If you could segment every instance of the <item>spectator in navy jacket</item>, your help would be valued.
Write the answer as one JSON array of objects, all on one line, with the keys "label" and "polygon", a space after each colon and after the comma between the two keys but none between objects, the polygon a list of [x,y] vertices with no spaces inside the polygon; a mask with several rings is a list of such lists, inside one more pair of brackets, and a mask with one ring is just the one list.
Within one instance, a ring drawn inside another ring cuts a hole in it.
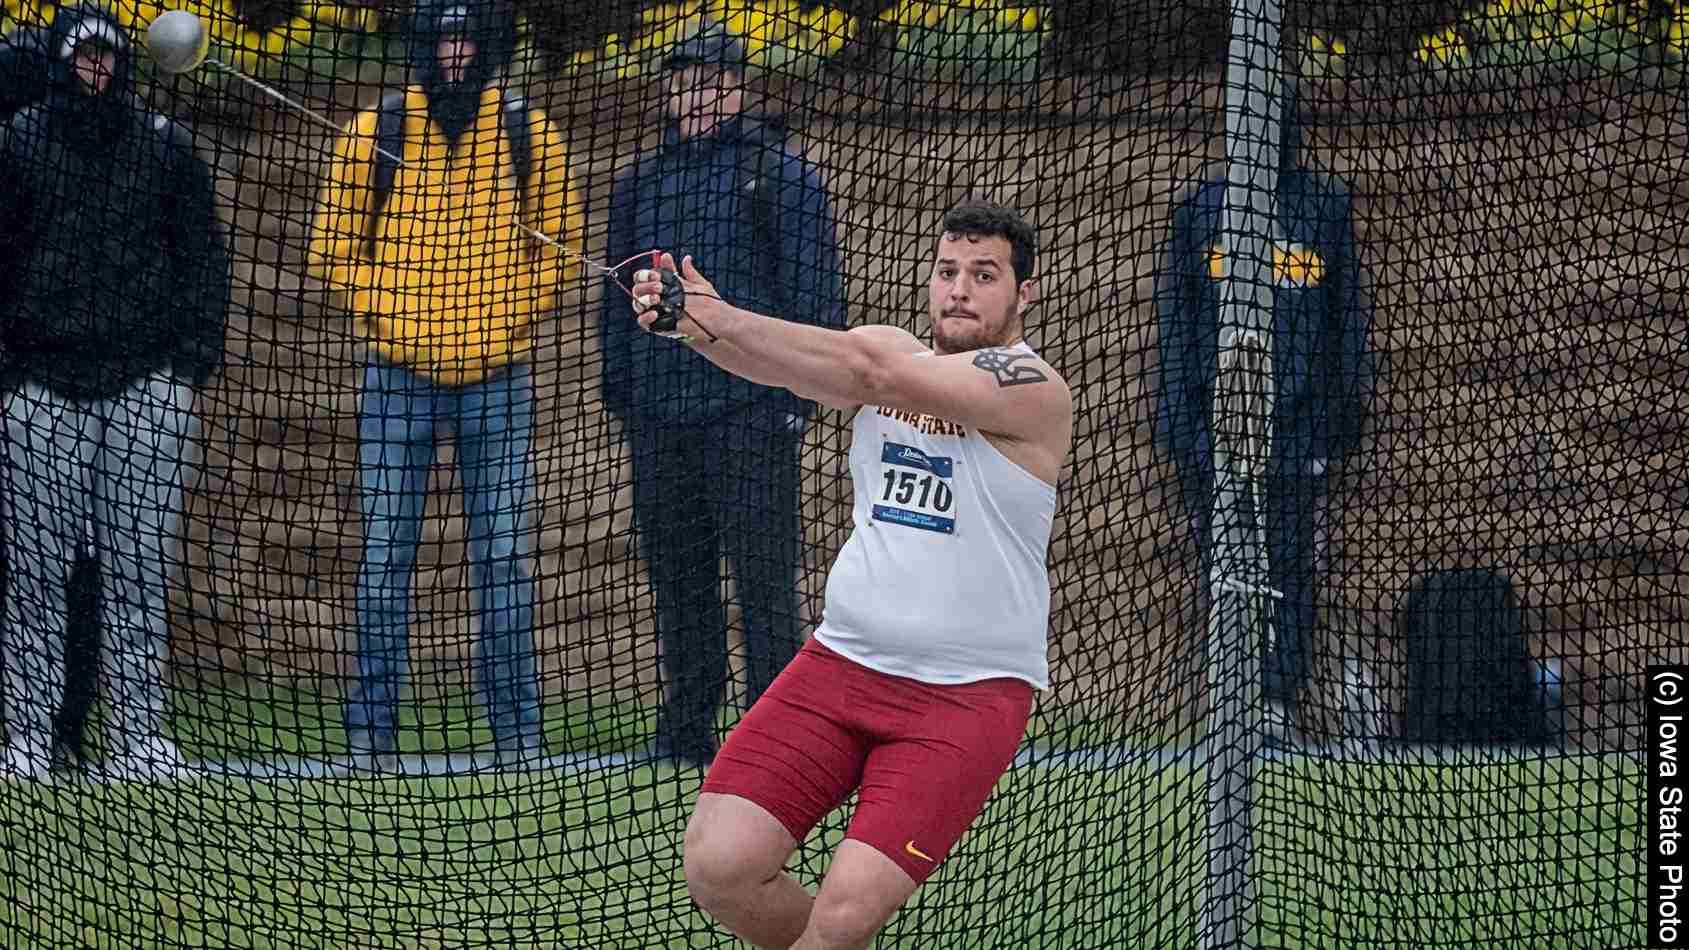
[{"label": "spectator in navy jacket", "polygon": [[[715,752],[714,721],[727,676],[727,622],[717,561],[724,554],[734,575],[742,613],[749,701],[754,703],[799,647],[795,584],[801,530],[797,513],[800,440],[814,406],[783,389],[760,386],[724,372],[687,348],[639,330],[628,296],[612,291],[604,296],[600,325],[605,406],[623,422],[632,457],[635,517],[656,600],[666,682],[652,755],[680,763],[707,764]],[[718,262],[717,287],[735,305],[812,324],[843,328],[844,318],[832,213],[818,170],[788,145],[778,127],[745,108],[746,47],[714,23],[679,42],[665,61],[668,124],[661,148],[636,160],[614,183],[609,212],[609,252],[616,261],[656,248]]]},{"label": "spectator in navy jacket", "polygon": [[[1309,641],[1315,622],[1315,519],[1328,470],[1356,444],[1371,383],[1367,350],[1371,310],[1362,293],[1348,191],[1340,182],[1304,168],[1301,159],[1302,130],[1293,87],[1282,111],[1273,260],[1272,364],[1275,394],[1263,521],[1272,587],[1284,596],[1274,601],[1275,642],[1265,647],[1264,684],[1271,719],[1284,729],[1308,674]],[[1223,176],[1200,184],[1177,206],[1154,294],[1159,336],[1160,398],[1156,433],[1177,464],[1189,525],[1203,554],[1204,577],[1211,559],[1214,472],[1211,408],[1217,374],[1221,261],[1226,250],[1221,217],[1226,182]]]}]

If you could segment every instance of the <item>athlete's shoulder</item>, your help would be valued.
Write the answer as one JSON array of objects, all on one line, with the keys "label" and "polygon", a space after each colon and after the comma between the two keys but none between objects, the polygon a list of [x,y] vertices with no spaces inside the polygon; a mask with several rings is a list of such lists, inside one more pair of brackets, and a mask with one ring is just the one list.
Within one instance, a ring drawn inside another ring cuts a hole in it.
[{"label": "athlete's shoulder", "polygon": [[1074,398],[1068,383],[1056,368],[1025,344],[983,348],[972,352],[972,367],[989,375],[994,382],[985,384],[997,408],[992,423],[981,422],[979,428],[1006,456],[1051,485],[1056,484],[1071,447],[1074,418]]},{"label": "athlete's shoulder", "polygon": [[972,351],[972,362],[974,366],[991,374],[1002,388],[1043,384],[1039,389],[1051,392],[1057,391],[1070,397],[1070,388],[1059,371],[1034,350],[1024,344],[983,348]]}]

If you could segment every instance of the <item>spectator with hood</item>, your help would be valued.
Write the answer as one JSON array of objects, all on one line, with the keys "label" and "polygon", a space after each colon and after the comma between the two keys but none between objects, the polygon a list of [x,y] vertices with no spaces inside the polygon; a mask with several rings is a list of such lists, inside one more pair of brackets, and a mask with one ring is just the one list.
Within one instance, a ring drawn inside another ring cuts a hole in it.
[{"label": "spectator with hood", "polygon": [[[357,672],[344,707],[352,765],[381,771],[393,765],[402,681],[408,660],[412,586],[438,433],[452,439],[463,492],[478,625],[477,678],[501,764],[530,763],[544,753],[535,654],[530,445],[534,421],[532,356],[537,326],[559,308],[559,287],[574,271],[558,251],[521,230],[518,223],[572,246],[583,238],[562,139],[552,123],[499,83],[517,42],[515,14],[506,2],[424,0],[418,5],[411,52],[415,83],[354,118],[340,138],[321,193],[310,250],[313,270],[361,323],[369,344],[359,409],[360,464],[364,544],[356,594]],[[404,159],[398,164],[380,156],[377,146]]]},{"label": "spectator with hood", "polygon": [[167,584],[181,517],[183,482],[197,435],[196,394],[222,360],[230,265],[209,171],[180,127],[147,112],[134,95],[134,50],[115,16],[95,4],[59,6],[45,38],[46,91],[0,126],[0,378],[6,439],[0,493],[4,506],[9,583],[1,629],[7,738],[0,769],[14,776],[44,777],[52,763],[52,716],[64,697],[67,579],[89,523],[104,582],[100,686],[105,702],[105,771],[113,777],[140,778],[174,775],[186,764],[176,746],[163,735]]},{"label": "spectator with hood", "polygon": [[[1303,167],[1302,130],[1294,81],[1287,79],[1280,138],[1273,259],[1272,365],[1275,394],[1263,521],[1271,587],[1278,592],[1270,618],[1277,637],[1265,649],[1263,676],[1270,734],[1288,738],[1298,696],[1308,677],[1309,645],[1316,619],[1316,520],[1328,471],[1356,444],[1371,384],[1367,351],[1371,314],[1363,295],[1348,191],[1341,182]],[[1226,247],[1221,220],[1226,181],[1223,175],[1198,185],[1176,208],[1154,295],[1159,334],[1160,399],[1156,434],[1177,465],[1188,524],[1202,553],[1202,577],[1212,562],[1212,510],[1215,480],[1211,410],[1218,370],[1220,280]]]},{"label": "spectator with hood", "polygon": [[9,117],[24,106],[37,101],[47,92],[48,56],[45,46],[48,26],[34,22],[27,22],[16,27],[0,39],[0,122]]},{"label": "spectator with hood", "polygon": [[[68,611],[65,666],[66,676],[64,700],[56,720],[55,758],[63,762],[82,761],[85,752],[84,729],[91,708],[98,695],[100,568],[89,526],[67,582]],[[28,20],[0,39],[0,124],[18,110],[41,99],[48,90],[49,63],[46,42],[50,24]],[[4,599],[6,587],[4,562],[0,559],[0,602]],[[4,549],[4,525],[0,523],[0,549]],[[155,124],[161,122],[163,117],[154,117]]]},{"label": "spectator with hood", "polygon": [[[743,624],[748,705],[756,700],[797,652],[800,639],[795,589],[801,531],[798,514],[799,446],[814,403],[731,375],[689,349],[639,330],[628,296],[611,290],[603,295],[599,325],[605,406],[623,425],[630,450],[634,482],[633,509],[656,603],[666,687],[650,755],[679,764],[706,765],[715,752],[714,721],[727,679],[727,614],[718,563],[725,554],[735,577]],[[667,93],[664,143],[652,154],[639,156],[615,179],[608,211],[608,258],[616,262],[655,248],[717,262],[716,283],[722,296],[742,307],[841,330],[845,322],[833,217],[819,170],[790,145],[773,121],[748,109],[746,46],[719,24],[707,23],[678,42],[664,62]]]}]

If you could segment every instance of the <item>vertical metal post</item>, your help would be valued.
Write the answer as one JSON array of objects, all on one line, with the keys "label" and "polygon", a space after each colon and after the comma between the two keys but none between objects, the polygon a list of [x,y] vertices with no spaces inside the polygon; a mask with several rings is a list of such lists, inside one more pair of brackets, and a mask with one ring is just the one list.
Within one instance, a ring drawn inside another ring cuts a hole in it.
[{"label": "vertical metal post", "polygon": [[1211,699],[1207,736],[1207,866],[1200,918],[1201,945],[1208,950],[1237,950],[1253,934],[1258,918],[1253,869],[1255,768],[1262,742],[1261,650],[1271,615],[1270,585],[1263,519],[1267,460],[1271,445],[1273,260],[1279,131],[1280,0],[1233,0],[1225,101],[1227,176],[1220,235],[1223,246],[1219,332],[1219,366],[1211,410],[1215,465],[1207,643],[1207,680]]}]

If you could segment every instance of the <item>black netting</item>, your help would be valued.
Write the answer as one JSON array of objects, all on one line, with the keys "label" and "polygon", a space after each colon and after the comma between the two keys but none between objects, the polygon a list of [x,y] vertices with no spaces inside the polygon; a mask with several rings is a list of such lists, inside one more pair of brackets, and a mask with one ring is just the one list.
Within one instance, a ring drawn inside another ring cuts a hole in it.
[{"label": "black netting", "polygon": [[[1072,386],[1075,424],[1050,545],[1049,687],[984,812],[875,946],[1604,948],[1643,946],[1643,669],[1684,656],[1684,466],[1689,3],[1558,0],[1402,4],[849,2],[573,3],[110,0],[103,6],[0,5],[0,388],[4,393],[0,944],[19,947],[692,947],[737,945],[688,895],[682,846],[707,757],[822,617],[828,571],[851,531],[850,419],[789,394],[706,374],[688,349],[634,329],[625,258],[660,247],[690,253],[731,302],[825,327],[890,324],[927,338],[927,281],[944,211],[972,196],[1019,208],[1041,239],[1027,339]],[[813,894],[845,834],[849,803],[801,843],[786,868]],[[667,58],[708,24],[728,44],[694,48],[697,116],[675,121]],[[440,21],[461,15],[474,44],[465,89],[452,85]],[[742,89],[709,60],[736,45],[750,63]],[[147,27],[179,7],[176,37]]]}]

